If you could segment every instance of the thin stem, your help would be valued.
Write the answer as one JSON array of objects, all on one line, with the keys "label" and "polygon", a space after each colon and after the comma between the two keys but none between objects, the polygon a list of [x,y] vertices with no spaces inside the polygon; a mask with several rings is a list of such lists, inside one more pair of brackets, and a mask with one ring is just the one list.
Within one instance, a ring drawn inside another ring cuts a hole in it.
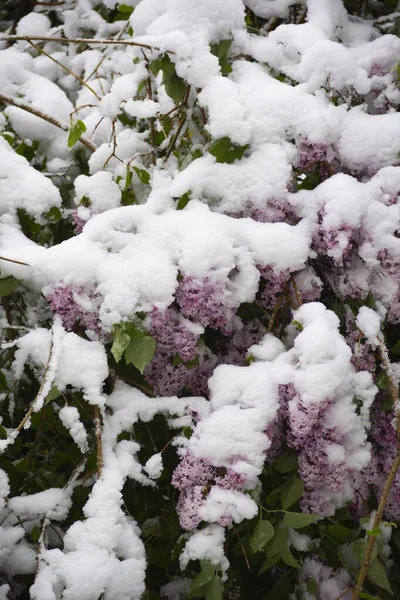
[{"label": "thin stem", "polygon": [[[165,157],[164,162],[168,159],[172,152],[175,146],[180,134],[184,124],[186,120],[186,113],[181,118],[174,136],[168,149]],[[181,110],[183,111],[187,103],[190,90],[190,86],[188,86],[181,104]]]},{"label": "thin stem", "polygon": [[[18,99],[13,98],[0,93],[0,101],[4,102],[19,108],[36,116],[54,125],[65,132],[69,132],[69,126],[66,124],[61,122],[49,115],[43,112],[39,109],[22,102]],[[96,150],[96,146],[92,142],[86,138],[82,136],[79,140],[83,145],[93,152]],[[24,265],[27,263],[19,263]],[[18,262],[16,261],[10,261],[13,262]]]},{"label": "thin stem", "polygon": [[56,64],[66,71],[94,94],[99,101],[101,98],[91,86],[86,82],[77,74],[67,67],[67,66],[56,59],[30,40],[27,41],[32,45],[33,49],[34,48],[54,62]]},{"label": "thin stem", "polygon": [[[24,36],[10,35],[12,36],[0,36],[0,41],[25,41],[29,42],[33,41],[48,42],[73,43],[95,44],[100,45],[121,45],[138,47],[150,50],[161,50],[157,47],[129,40],[107,39],[79,38],[57,37]],[[171,54],[175,54],[173,51],[165,51]]]},{"label": "thin stem", "polygon": [[295,292],[296,298],[298,303],[298,307],[302,306],[303,302],[302,301],[301,295],[295,280],[293,276],[291,278],[291,282]]},{"label": "thin stem", "polygon": [[98,477],[100,478],[102,472],[103,466],[103,460],[102,437],[102,433],[100,416],[99,407],[94,405],[93,410],[94,414],[95,430],[96,439],[97,455],[97,469]]},{"label": "thin stem", "polygon": [[0,260],[1,260],[13,263],[18,264],[25,266],[30,266],[29,264],[24,262],[12,259],[7,258],[2,256],[0,256]]},{"label": "thin stem", "polygon": [[[389,386],[389,390],[393,400],[394,404],[396,419],[397,443],[397,453],[386,479],[381,495],[372,528],[374,530],[379,527],[383,519],[383,515],[390,491],[395,477],[400,467],[400,419],[399,396],[398,387],[393,374],[386,345],[381,333],[379,341],[379,350],[382,366],[387,375]],[[359,575],[352,594],[352,600],[358,600],[359,595],[363,588],[364,582],[367,576],[371,561],[371,557],[377,536],[369,536],[365,550]]]},{"label": "thin stem", "polygon": [[237,537],[238,537],[239,543],[243,552],[248,570],[250,570],[250,566],[246,552],[239,534],[235,526],[234,529],[234,530]]}]

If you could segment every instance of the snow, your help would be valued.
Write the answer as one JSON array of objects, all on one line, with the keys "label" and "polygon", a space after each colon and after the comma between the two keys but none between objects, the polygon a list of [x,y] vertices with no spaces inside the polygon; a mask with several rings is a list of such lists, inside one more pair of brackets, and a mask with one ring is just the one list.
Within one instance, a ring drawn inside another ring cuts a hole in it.
[{"label": "snow", "polygon": [[381,321],[379,315],[373,310],[365,306],[364,306],[359,309],[357,316],[356,323],[358,328],[360,329],[367,339],[368,343],[374,348],[381,343]]},{"label": "snow", "polygon": [[27,496],[22,496],[11,498],[8,504],[9,508],[20,518],[24,518],[29,520],[41,518],[47,516],[52,519],[57,520],[65,520],[71,505],[71,501],[64,489],[54,488],[49,489]]},{"label": "snow", "polygon": [[160,452],[152,456],[145,464],[144,469],[148,474],[151,479],[157,479],[161,476],[163,468],[162,456]]},{"label": "snow", "polygon": [[81,423],[79,413],[76,407],[68,406],[64,406],[59,412],[59,416],[63,424],[69,431],[71,436],[77,445],[80,449],[83,454],[88,450],[87,434],[83,424]]},{"label": "snow", "polygon": [[46,15],[38,13],[32,12],[21,18],[17,24],[16,33],[19,36],[46,36],[50,29],[51,25],[50,20]]},{"label": "snow", "polygon": [[13,151],[4,138],[0,137],[0,194],[2,198],[1,209],[1,214],[13,213],[15,214],[18,208],[23,208],[30,215],[35,216],[39,216],[47,212],[53,207],[59,207],[61,204],[61,198],[58,190],[49,179],[29,165],[28,161],[24,157],[17,154]]},{"label": "snow", "polygon": [[207,560],[216,565],[220,565],[224,573],[227,569],[229,564],[224,554],[223,545],[225,541],[225,533],[223,527],[214,524],[208,526],[201,530],[195,532],[186,543],[180,558],[181,568],[185,568],[190,561],[200,559]]},{"label": "snow", "polygon": [[207,522],[218,522],[221,517],[226,517],[231,518],[233,522],[238,523],[245,519],[250,519],[257,515],[258,509],[257,504],[250,497],[235,490],[229,490],[223,489],[213,486],[203,506],[200,511],[203,520]]}]

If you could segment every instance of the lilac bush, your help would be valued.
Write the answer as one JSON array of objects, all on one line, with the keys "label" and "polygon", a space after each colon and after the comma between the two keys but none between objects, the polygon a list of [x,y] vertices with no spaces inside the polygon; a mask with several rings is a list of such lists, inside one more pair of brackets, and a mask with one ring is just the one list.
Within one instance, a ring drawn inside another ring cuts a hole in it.
[{"label": "lilac bush", "polygon": [[400,559],[400,415],[399,411],[400,235],[400,23],[398,2],[337,0],[197,0],[103,0],[66,0],[61,4],[9,2],[0,8],[0,317],[1,329],[0,430],[0,597],[40,600],[154,600],[158,598],[351,600],[400,597],[396,565]]}]

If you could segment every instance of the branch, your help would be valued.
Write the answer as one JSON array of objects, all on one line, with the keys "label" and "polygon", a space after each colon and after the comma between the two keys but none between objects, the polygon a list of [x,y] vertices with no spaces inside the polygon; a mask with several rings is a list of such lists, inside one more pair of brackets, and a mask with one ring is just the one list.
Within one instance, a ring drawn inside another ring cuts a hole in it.
[{"label": "branch", "polygon": [[[25,266],[29,266],[29,264],[24,262],[12,259],[7,258],[2,256],[0,256],[0,260],[1,260],[13,263],[18,264]],[[1,94],[0,96],[1,98]]]},{"label": "branch", "polygon": [[[388,377],[390,394],[393,400],[396,419],[397,441],[398,445],[397,449],[397,453],[386,479],[381,495],[372,528],[374,530],[379,527],[383,519],[383,515],[390,491],[395,477],[400,467],[400,418],[399,395],[398,387],[394,378],[386,346],[382,334],[379,341],[379,351],[381,358],[381,364]],[[353,590],[352,596],[351,600],[358,600],[359,595],[363,588],[364,582],[367,576],[370,565],[373,549],[378,536],[370,536],[366,546],[360,571],[356,585]]]},{"label": "branch", "polygon": [[[0,93],[0,101],[4,102],[19,108],[36,116],[54,125],[65,132],[69,132],[69,126],[66,124],[59,121],[51,116],[44,113],[39,109],[22,102],[18,99],[13,98]],[[96,146],[91,141],[84,137],[81,137],[79,140],[83,145],[93,152],[96,150]]]},{"label": "branch", "polygon": [[77,74],[70,69],[64,64],[59,61],[30,40],[28,40],[32,47],[54,62],[56,64],[66,71],[94,94],[99,101],[101,98],[91,86],[86,82]]},{"label": "branch", "polygon": [[103,466],[103,462],[102,439],[102,433],[99,408],[96,404],[93,408],[94,415],[95,429],[96,440],[97,452],[97,469],[98,477],[100,478],[102,472]]},{"label": "branch", "polygon": [[[161,49],[157,47],[142,43],[136,42],[129,40],[81,38],[53,37],[27,36],[20,36],[13,35],[9,36],[0,36],[0,41],[25,41],[29,42],[33,41],[50,42],[73,43],[95,44],[102,45],[123,45],[144,48],[150,50],[156,50],[161,51]],[[172,51],[167,50],[166,52],[170,54],[176,54]]]}]

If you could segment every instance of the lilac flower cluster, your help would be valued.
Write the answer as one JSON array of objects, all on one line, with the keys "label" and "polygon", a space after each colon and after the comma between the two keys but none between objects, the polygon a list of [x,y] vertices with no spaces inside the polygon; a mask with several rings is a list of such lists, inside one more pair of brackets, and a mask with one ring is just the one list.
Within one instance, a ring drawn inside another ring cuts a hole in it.
[{"label": "lilac flower cluster", "polygon": [[[189,451],[175,470],[172,477],[172,485],[181,492],[177,507],[180,523],[184,529],[189,530],[196,528],[201,522],[200,510],[204,504],[212,486],[230,490],[239,489],[243,487],[244,481],[242,477],[231,469],[217,468],[204,459],[194,457]],[[231,517],[226,517],[222,516],[217,523],[222,526],[228,526],[232,521]]]},{"label": "lilac flower cluster", "polygon": [[279,298],[282,294],[290,278],[290,273],[288,270],[280,271],[275,271],[273,267],[269,265],[265,266],[258,266],[261,276],[264,280],[260,295],[260,303],[268,310],[273,310],[275,307]]},{"label": "lilac flower cluster", "polygon": [[197,346],[199,335],[189,330],[176,311],[169,309],[164,311],[154,308],[150,314],[148,329],[152,336],[156,339],[157,347],[154,358],[146,368],[145,373],[146,378],[158,394],[167,396],[174,395],[180,395],[185,387],[193,394],[204,395],[207,389],[207,381],[211,374],[214,364],[212,360],[198,360],[198,364],[188,366],[184,364],[196,359],[198,352]]},{"label": "lilac flower cluster", "polygon": [[52,311],[60,316],[64,327],[67,331],[71,331],[77,322],[89,330],[95,331],[99,330],[98,296],[94,290],[88,290],[82,286],[61,283],[53,287],[50,293],[46,297],[51,307]]},{"label": "lilac flower cluster", "polygon": [[321,181],[322,181],[328,178],[336,172],[338,168],[338,161],[332,147],[325,143],[311,143],[306,140],[301,140],[298,146],[298,153],[297,168],[305,173],[309,173],[318,168]]},{"label": "lilac flower cluster", "polygon": [[331,257],[336,264],[343,264],[347,262],[351,259],[352,253],[355,246],[354,237],[356,233],[353,227],[345,223],[334,229],[332,228],[325,228],[323,224],[323,218],[322,223],[320,227],[314,235],[313,244],[313,248],[319,255]]},{"label": "lilac flower cluster", "polygon": [[[335,506],[332,502],[332,496],[341,494],[350,481],[354,483],[359,472],[350,469],[345,459],[343,449],[346,445],[346,434],[336,426],[331,426],[332,419],[330,413],[333,407],[333,403],[329,398],[319,403],[305,403],[293,385],[289,384],[279,388],[281,405],[279,417],[275,424],[276,431],[270,429],[274,435],[272,439],[273,457],[277,453],[275,447],[283,437],[288,446],[298,451],[298,462],[299,474],[306,489],[301,502],[302,510],[308,513],[316,513],[328,516],[334,515]],[[338,452],[338,457],[333,454]]]},{"label": "lilac flower cluster", "polygon": [[206,327],[227,331],[232,315],[232,311],[226,306],[226,294],[221,286],[214,283],[208,278],[198,278],[185,275],[179,283],[175,296],[180,310],[183,316]]}]

